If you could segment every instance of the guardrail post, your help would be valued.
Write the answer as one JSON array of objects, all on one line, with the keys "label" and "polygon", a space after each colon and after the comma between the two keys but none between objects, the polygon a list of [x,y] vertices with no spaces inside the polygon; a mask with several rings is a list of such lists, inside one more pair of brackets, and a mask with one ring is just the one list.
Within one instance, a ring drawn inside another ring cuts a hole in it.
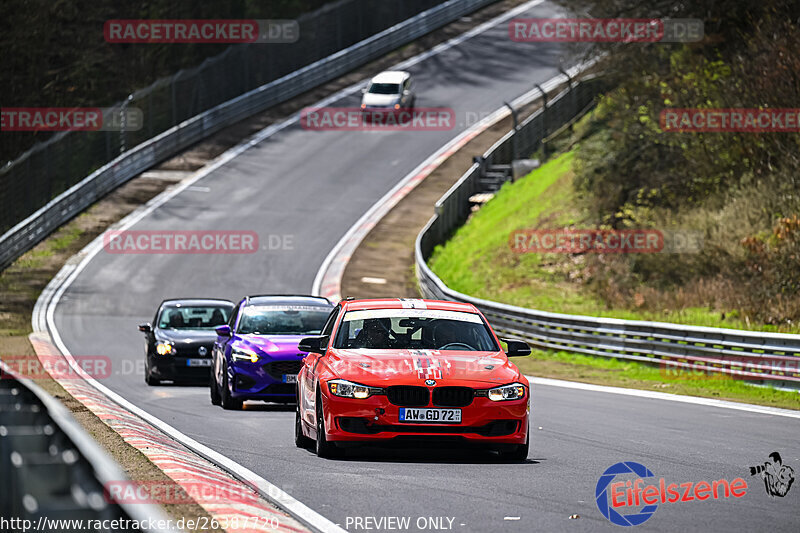
[{"label": "guardrail post", "polygon": [[148,125],[148,138],[152,138],[154,135],[154,125],[155,119],[153,113],[153,99],[154,97],[152,93],[147,95],[148,105],[148,113],[146,118]]},{"label": "guardrail post", "polygon": [[548,135],[548,99],[547,94],[539,84],[533,85],[539,90],[542,95],[543,102],[542,119],[543,128],[542,137],[542,141],[541,141],[543,153],[543,161],[547,160],[548,151],[547,142],[546,140]]},{"label": "guardrail post", "polygon": [[170,85],[171,103],[170,108],[172,112],[172,121],[171,126],[178,125],[178,115],[176,101],[176,83],[177,79],[183,71],[179,70],[176,74],[171,77],[170,81]]},{"label": "guardrail post", "polygon": [[123,103],[120,109],[120,155],[126,151],[126,140],[127,118],[127,110],[128,106],[133,99],[133,95],[129,94],[125,101]]},{"label": "guardrail post", "polygon": [[[570,98],[571,106],[571,111],[570,115],[575,116],[578,112],[577,99],[577,92],[578,91],[574,90],[573,81],[572,77],[563,69],[563,66],[559,66],[559,72],[567,78]],[[571,119],[570,119],[568,127],[569,131],[573,133],[573,127],[574,125]]]},{"label": "guardrail post", "polygon": [[[512,117],[514,134],[511,139],[512,151],[512,168],[514,161],[519,159],[518,148],[518,139],[519,127],[518,114],[517,110],[512,107],[509,103],[504,101],[504,105],[509,109]],[[511,181],[514,182],[515,180],[513,171],[511,174]]]}]

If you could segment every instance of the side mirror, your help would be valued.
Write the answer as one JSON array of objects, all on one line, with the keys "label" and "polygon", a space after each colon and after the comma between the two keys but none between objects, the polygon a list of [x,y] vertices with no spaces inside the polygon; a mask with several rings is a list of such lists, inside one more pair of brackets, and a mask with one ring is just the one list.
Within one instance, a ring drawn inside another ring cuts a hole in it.
[{"label": "side mirror", "polygon": [[302,339],[298,344],[298,349],[303,352],[312,353],[322,353],[327,345],[328,337],[326,336],[319,336],[317,337],[310,337]]},{"label": "side mirror", "polygon": [[139,331],[144,333],[148,333],[152,331],[152,328],[150,323],[144,323],[138,325],[138,329]]},{"label": "side mirror", "polygon": [[215,328],[215,331],[219,337],[229,337],[232,335],[232,331],[230,326],[228,325],[222,325]]},{"label": "side mirror", "polygon": [[503,338],[502,341],[507,343],[507,348],[506,355],[509,357],[513,357],[526,356],[531,354],[531,349],[528,344],[524,341],[515,339],[507,339]]}]

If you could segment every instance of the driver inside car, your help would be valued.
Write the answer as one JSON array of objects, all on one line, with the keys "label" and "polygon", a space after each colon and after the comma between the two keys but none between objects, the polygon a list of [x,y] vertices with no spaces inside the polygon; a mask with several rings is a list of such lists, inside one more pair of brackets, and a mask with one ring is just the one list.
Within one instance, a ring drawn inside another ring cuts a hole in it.
[{"label": "driver inside car", "polygon": [[356,337],[354,343],[354,348],[381,349],[389,348],[389,327],[392,325],[390,319],[365,319],[361,330]]},{"label": "driver inside car", "polygon": [[458,342],[458,337],[456,327],[450,322],[442,322],[435,327],[434,332],[434,340],[436,348],[440,349],[449,344],[456,343]]}]

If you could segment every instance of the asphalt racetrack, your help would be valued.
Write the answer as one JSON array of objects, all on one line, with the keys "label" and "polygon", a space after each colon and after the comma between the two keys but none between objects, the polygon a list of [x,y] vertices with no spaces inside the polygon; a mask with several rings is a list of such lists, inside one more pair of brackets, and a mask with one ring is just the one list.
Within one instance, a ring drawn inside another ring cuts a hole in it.
[{"label": "asphalt racetrack", "polygon": [[[601,514],[595,502],[595,485],[605,469],[620,461],[640,462],[668,484],[742,478],[749,484],[745,496],[663,504],[637,531],[800,531],[800,486],[794,486],[784,498],[768,497],[761,477],[750,475],[748,466],[763,464],[774,450],[800,473],[800,419],[796,418],[545,385],[533,386],[531,454],[525,464],[501,463],[488,453],[432,449],[366,449],[340,460],[323,460],[293,445],[293,408],[251,403],[243,412],[229,412],[211,405],[206,387],[173,386],[147,387],[143,378],[143,337],[135,326],[151,319],[158,303],[165,298],[196,296],[238,299],[247,294],[309,292],[316,273],[329,251],[363,213],[416,166],[478,118],[558,74],[558,65],[572,66],[557,44],[510,42],[505,22],[412,66],[420,107],[453,107],[458,124],[454,130],[385,132],[309,131],[294,124],[253,147],[188,188],[133,226],[132,230],[244,230],[258,233],[262,249],[255,254],[175,255],[98,253],[62,296],[54,314],[58,332],[73,355],[108,355],[115,371],[103,384],[158,418],[261,475],[319,513],[350,531],[391,530],[387,517],[409,517],[407,530],[504,531],[590,531],[619,529]],[[550,17],[558,12],[545,3],[528,9],[521,17]],[[331,105],[357,107],[359,93]]]}]

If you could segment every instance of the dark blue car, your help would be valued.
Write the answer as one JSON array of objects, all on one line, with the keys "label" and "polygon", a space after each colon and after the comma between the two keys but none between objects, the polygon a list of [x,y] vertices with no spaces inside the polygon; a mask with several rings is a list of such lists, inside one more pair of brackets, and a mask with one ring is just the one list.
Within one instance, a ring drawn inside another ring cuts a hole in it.
[{"label": "dark blue car", "polygon": [[216,327],[217,338],[212,350],[212,369],[210,381],[210,393],[212,404],[221,406],[225,409],[241,409],[244,401],[251,400],[282,403],[295,402],[296,380],[306,353],[298,350],[298,342],[305,337],[319,335],[334,306],[325,298],[309,296],[270,295],[266,296],[251,296],[243,299],[233,311],[227,325]]}]

